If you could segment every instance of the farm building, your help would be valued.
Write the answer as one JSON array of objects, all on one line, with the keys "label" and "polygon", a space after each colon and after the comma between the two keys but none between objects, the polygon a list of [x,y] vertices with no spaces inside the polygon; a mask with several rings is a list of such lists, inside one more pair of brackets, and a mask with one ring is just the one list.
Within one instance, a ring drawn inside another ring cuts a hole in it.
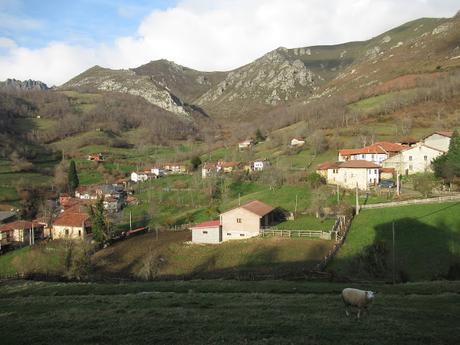
[{"label": "farm building", "polygon": [[257,160],[253,162],[251,166],[252,167],[252,171],[261,171],[269,167],[270,166],[270,162],[267,160]]},{"label": "farm building", "polygon": [[449,148],[451,138],[454,132],[450,131],[437,131],[423,139],[423,143],[428,146],[435,149],[440,150],[444,152],[447,152]]},{"label": "farm building", "polygon": [[258,236],[260,231],[261,227],[266,227],[272,225],[274,221],[274,213],[273,215],[274,208],[262,202],[255,200],[243,205],[223,213],[220,216],[220,222],[222,229],[222,237],[223,241],[248,238]]},{"label": "farm building", "polygon": [[431,164],[432,160],[439,156],[444,154],[445,152],[439,149],[431,147],[422,143],[420,143],[415,146],[406,149],[397,155],[390,158],[382,162],[382,166],[385,168],[393,168],[400,174],[408,175],[423,172],[431,171]]},{"label": "farm building", "polygon": [[304,145],[305,143],[306,142],[304,138],[297,137],[299,138],[295,138],[291,139],[290,144],[291,147],[300,147]]},{"label": "farm building", "polygon": [[153,178],[153,174],[149,171],[137,171],[131,173],[131,181],[138,183],[139,182],[144,182],[150,179],[151,178]]},{"label": "farm building", "polygon": [[[364,160],[348,160],[350,161],[324,164],[316,169],[318,173],[326,178],[328,184],[334,184],[350,189],[356,188],[357,185],[360,190],[367,190],[372,186],[378,184],[380,179],[380,166],[374,163]],[[321,171],[317,169],[321,167]]]},{"label": "farm building", "polygon": [[247,140],[240,142],[238,145],[239,150],[242,150],[249,149],[254,145],[254,141],[251,139],[247,139]]},{"label": "farm building", "polygon": [[192,233],[192,243],[205,243],[216,244],[222,242],[222,229],[220,225],[220,220],[211,220],[213,221],[208,221],[195,225],[191,227]]},{"label": "farm building", "polygon": [[89,215],[79,209],[79,207],[74,207],[63,212],[59,215],[53,223],[51,233],[52,239],[59,239],[63,238],[68,239],[85,239],[91,236],[91,232],[90,219]]},{"label": "farm building", "polygon": [[28,221],[20,220],[9,223],[4,224],[0,226],[1,242],[1,246],[14,245],[23,245],[27,244],[32,243],[43,238],[44,230],[44,224],[34,221],[32,222]]},{"label": "farm building", "polygon": [[362,148],[354,149],[345,149],[339,150],[338,161],[341,162],[352,160],[365,160],[377,164],[381,164],[382,161],[397,154],[402,151],[405,147],[399,144],[388,142],[378,142],[376,143]]}]

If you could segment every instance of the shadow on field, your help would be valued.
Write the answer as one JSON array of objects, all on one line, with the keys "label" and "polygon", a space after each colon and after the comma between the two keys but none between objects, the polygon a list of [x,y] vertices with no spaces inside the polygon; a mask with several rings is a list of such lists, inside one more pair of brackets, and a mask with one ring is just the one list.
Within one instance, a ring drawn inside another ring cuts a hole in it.
[{"label": "shadow on field", "polygon": [[394,224],[395,234],[393,243],[393,222],[384,223],[375,227],[375,237],[372,244],[367,246],[357,255],[347,258],[336,258],[334,264],[338,274],[351,278],[392,281],[400,282],[443,279],[456,280],[460,279],[460,221],[454,225],[446,223],[445,219],[438,219],[435,225],[431,225],[421,222],[423,218],[428,217],[441,211],[437,211],[417,218],[406,218],[398,219]]}]

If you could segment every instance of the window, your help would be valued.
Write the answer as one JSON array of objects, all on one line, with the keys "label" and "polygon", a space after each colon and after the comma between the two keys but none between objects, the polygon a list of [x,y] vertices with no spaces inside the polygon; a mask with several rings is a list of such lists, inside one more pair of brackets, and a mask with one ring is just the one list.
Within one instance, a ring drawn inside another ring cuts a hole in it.
[{"label": "window", "polygon": [[424,159],[424,161],[427,161],[427,157],[428,158],[425,154]]},{"label": "window", "polygon": [[378,174],[378,172],[376,168],[374,171],[375,174]]},{"label": "window", "polygon": [[204,234],[208,234],[208,231],[203,231],[202,233]]},{"label": "window", "polygon": [[411,165],[409,165],[409,170],[412,171],[413,170],[413,166]]},{"label": "window", "polygon": [[81,237],[81,230],[78,231],[78,236]]},{"label": "window", "polygon": [[372,154],[371,157],[372,160],[374,160],[374,154]]},{"label": "window", "polygon": [[240,234],[240,237],[244,237],[246,235],[244,234]]},{"label": "window", "polygon": [[363,158],[364,160],[365,156],[364,153],[363,155],[362,153],[361,158]]},{"label": "window", "polygon": [[68,236],[69,234],[69,229],[65,229],[65,235]]},{"label": "window", "polygon": [[237,220],[237,223],[242,223],[242,219],[240,218],[235,219]]},{"label": "window", "polygon": [[409,161],[412,161],[412,156],[409,156]]},{"label": "window", "polygon": [[231,233],[227,233],[227,236],[231,236]]}]

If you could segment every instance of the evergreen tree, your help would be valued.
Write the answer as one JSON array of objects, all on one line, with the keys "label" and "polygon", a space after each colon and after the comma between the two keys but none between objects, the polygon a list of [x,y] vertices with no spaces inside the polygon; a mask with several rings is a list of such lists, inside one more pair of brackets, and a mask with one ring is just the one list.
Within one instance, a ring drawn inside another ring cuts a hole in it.
[{"label": "evergreen tree", "polygon": [[452,135],[449,147],[449,151],[444,155],[440,156],[433,160],[432,164],[435,175],[437,177],[443,178],[446,182],[452,183],[456,179],[460,178],[460,138],[456,129]]},{"label": "evergreen tree", "polygon": [[91,220],[91,224],[92,228],[93,238],[96,242],[101,243],[106,240],[110,238],[109,233],[109,226],[106,220],[104,206],[103,201],[104,203],[104,198],[98,198],[96,204],[89,207],[89,213]]},{"label": "evergreen tree", "polygon": [[197,169],[202,163],[202,162],[199,156],[196,156],[192,158],[190,162],[192,166],[193,170],[197,170]]},{"label": "evergreen tree", "polygon": [[263,134],[260,129],[257,129],[255,135],[255,140],[258,142],[263,142],[266,138]]},{"label": "evergreen tree", "polygon": [[68,174],[68,178],[69,192],[73,195],[76,189],[79,185],[79,180],[76,168],[76,165],[73,159],[70,162]]}]

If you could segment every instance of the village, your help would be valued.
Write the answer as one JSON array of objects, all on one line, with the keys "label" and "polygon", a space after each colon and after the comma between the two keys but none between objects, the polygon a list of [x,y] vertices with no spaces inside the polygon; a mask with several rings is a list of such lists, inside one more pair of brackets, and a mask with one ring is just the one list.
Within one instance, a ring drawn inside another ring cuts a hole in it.
[{"label": "village", "polygon": [[[183,163],[163,163],[147,169],[131,172],[128,177],[115,184],[107,184],[80,186],[75,189],[73,194],[62,193],[55,202],[54,215],[47,220],[37,219],[30,221],[18,220],[14,212],[4,212],[0,213],[1,248],[2,252],[28,245],[33,245],[42,240],[66,239],[92,241],[92,224],[89,210],[99,201],[102,203],[107,224],[115,224],[120,217],[120,212],[128,205],[136,204],[135,187],[151,180],[167,178],[172,175],[190,174],[190,165]],[[377,142],[358,149],[340,149],[334,162],[326,161],[316,166],[316,173],[329,185],[348,190],[359,190],[366,191],[378,187],[382,189],[392,190],[399,195],[401,188],[401,177],[431,171],[431,162],[448,151],[453,132],[437,131],[419,140],[407,138],[398,142]],[[270,205],[258,200],[253,200],[221,213],[218,219],[188,225],[188,229],[192,231],[192,243],[219,243],[231,240],[240,240],[263,235],[264,231],[292,216],[294,210],[284,210],[284,214],[278,210],[278,205]],[[267,159],[244,162],[229,161],[205,162],[201,163],[201,179],[241,172],[248,174],[255,174],[271,168],[271,162]],[[252,139],[238,143],[238,150],[250,150],[255,144]],[[293,138],[290,143],[290,147],[302,147],[305,143],[305,138]],[[88,161],[103,162],[105,157],[101,154],[90,154]],[[148,227],[144,226],[135,229],[130,225],[129,231],[122,235],[148,231]],[[112,239],[121,235],[109,230],[104,242],[108,243]],[[333,234],[328,237],[335,238],[337,234]],[[312,234],[310,228],[307,233]]]}]

